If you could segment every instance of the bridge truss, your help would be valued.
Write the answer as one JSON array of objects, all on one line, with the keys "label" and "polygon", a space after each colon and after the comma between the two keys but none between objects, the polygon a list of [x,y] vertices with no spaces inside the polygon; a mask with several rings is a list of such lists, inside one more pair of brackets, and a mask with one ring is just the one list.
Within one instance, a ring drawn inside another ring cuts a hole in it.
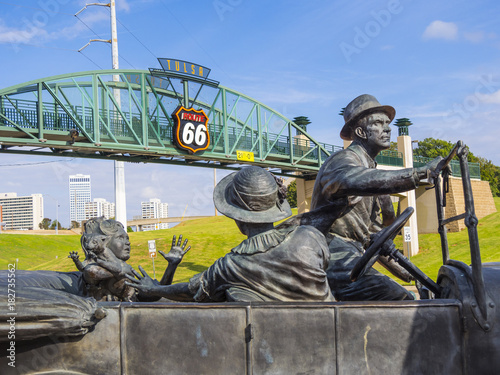
[{"label": "bridge truss", "polygon": [[[322,163],[337,147],[318,142],[300,127],[279,113],[251,98],[228,88],[215,85],[204,85],[194,80],[173,75],[155,76],[150,71],[136,70],[100,70],[54,76],[25,83],[0,90],[0,152],[119,160],[131,162],[159,163],[230,169],[237,169],[247,162],[240,159],[237,151],[253,152],[254,156],[253,164],[272,168],[276,174],[297,176],[296,171],[304,178],[315,175]],[[201,154],[190,154],[175,147],[172,137],[172,114],[179,104],[204,110],[208,117],[208,130],[211,141],[209,148]]]}]

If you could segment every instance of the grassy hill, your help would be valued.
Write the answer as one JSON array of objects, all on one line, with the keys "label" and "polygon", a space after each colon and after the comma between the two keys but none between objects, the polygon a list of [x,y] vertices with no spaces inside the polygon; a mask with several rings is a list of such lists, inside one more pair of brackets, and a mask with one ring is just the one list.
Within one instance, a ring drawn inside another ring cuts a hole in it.
[{"label": "grassy hill", "polygon": [[[188,280],[191,276],[204,270],[218,258],[225,254],[245,238],[238,230],[233,220],[222,216],[186,221],[171,229],[145,232],[130,233],[131,249],[131,258],[128,262],[136,269],[140,264],[151,276],[153,272],[152,262],[148,255],[147,240],[156,239],[157,249],[167,252],[171,246],[172,236],[182,234],[193,248],[187,253],[177,271],[174,281],[179,282]],[[84,257],[80,244],[80,236],[76,235],[57,236],[53,235],[0,234],[0,269],[6,269],[8,264],[19,258],[19,269],[70,271],[77,270],[72,261],[66,257],[70,251],[78,251],[81,257]],[[500,253],[497,249],[500,241],[500,198],[494,198],[498,212],[480,220],[478,228],[483,262],[500,261]],[[439,234],[425,234],[419,236],[420,252],[410,260],[434,280],[442,262]],[[467,230],[461,232],[448,234],[451,258],[470,263]],[[156,277],[160,278],[167,264],[160,254],[155,261]],[[398,236],[397,241],[401,247],[401,236]]]},{"label": "grassy hill", "polygon": [[[483,262],[500,262],[500,198],[494,198],[496,208],[497,212],[486,217],[480,220],[478,226],[478,233],[481,252],[481,257]],[[440,238],[439,234],[423,234],[419,236],[419,253],[415,256],[411,258],[412,262],[432,279],[436,280],[439,269],[442,264],[442,256]],[[448,233],[448,239],[450,258],[462,261],[470,265],[470,252],[467,229],[460,232]],[[398,236],[395,241],[398,248],[402,249],[402,241],[401,236]],[[380,271],[388,275],[387,271],[380,266],[375,267]]]},{"label": "grassy hill", "polygon": [[[189,240],[188,244],[192,246],[191,250],[186,254],[176,273],[175,281],[187,281],[191,276],[204,270],[218,258],[240,243],[245,237],[240,233],[233,220],[222,216],[217,217],[194,220],[184,222],[171,229],[154,231],[129,233],[131,245],[131,259],[127,262],[137,269],[139,264],[149,273],[153,276],[153,264],[148,252],[148,240],[156,239],[157,250],[168,252],[172,242],[173,235],[181,235]],[[18,259],[19,269],[37,270],[76,271],[73,261],[67,257],[70,251],[79,251],[81,261],[85,257],[80,244],[80,235],[72,235],[58,236],[52,235],[2,234],[0,238],[0,269],[6,269],[9,263],[13,263]],[[160,254],[155,261],[156,277],[160,278],[164,271],[167,263]]]}]

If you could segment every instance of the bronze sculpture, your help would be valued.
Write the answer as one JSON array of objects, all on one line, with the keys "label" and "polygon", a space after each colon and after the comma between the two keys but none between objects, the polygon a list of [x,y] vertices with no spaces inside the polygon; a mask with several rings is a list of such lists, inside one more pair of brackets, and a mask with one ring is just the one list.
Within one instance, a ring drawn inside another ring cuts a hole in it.
[{"label": "bronze sculpture", "polygon": [[[142,295],[129,286],[125,285],[125,275],[133,275],[131,266],[126,263],[130,256],[130,247],[129,238],[122,225],[114,220],[106,220],[101,217],[92,219],[86,223],[81,240],[86,259],[81,263],[77,252],[71,252],[69,256],[75,263],[79,271],[73,272],[39,271],[16,270],[16,302],[18,311],[17,338],[21,340],[29,340],[54,334],[58,335],[77,336],[86,334],[106,313],[99,308],[96,301],[121,301],[132,302],[137,301],[150,302],[160,300],[158,298]],[[175,235],[169,253],[158,252],[169,262],[162,279],[157,284],[171,284],[176,268],[190,247],[186,249],[187,241],[182,242],[182,235],[177,242]],[[1,317],[8,317],[8,297],[6,293],[10,275],[8,271],[0,271],[0,296]],[[4,340],[8,336],[1,336],[0,341]]]},{"label": "bronze sculpture", "polygon": [[423,167],[389,171],[375,169],[376,165],[375,158],[381,151],[389,148],[391,130],[389,126],[395,115],[394,107],[380,105],[376,98],[370,95],[365,94],[356,98],[347,105],[344,112],[345,123],[340,134],[343,139],[353,141],[349,147],[331,155],[323,164],[318,174],[313,191],[311,208],[316,209],[341,199],[348,199],[352,209],[333,223],[327,236],[331,257],[327,272],[332,292],[337,300],[404,299],[414,299],[409,293],[397,283],[373,269],[355,282],[351,282],[349,275],[355,263],[369,243],[371,236],[383,228],[383,224],[379,214],[381,206],[390,213],[391,208],[387,201],[387,194],[407,191],[416,188],[420,180],[425,179],[436,167],[441,159],[438,157]]},{"label": "bronze sculpture", "polygon": [[312,226],[293,225],[274,228],[272,223],[290,216],[291,212],[289,205],[285,198],[285,191],[280,182],[261,167],[251,166],[225,177],[216,187],[214,193],[214,204],[220,212],[234,219],[238,228],[249,237],[224,257],[219,259],[205,271],[193,277],[189,283],[180,283],[167,286],[158,285],[140,268],[142,276],[136,272],[137,279],[127,275],[130,280],[127,284],[135,287],[147,295],[182,301],[212,302],[233,301],[333,301],[327,282],[325,270],[328,262],[328,251],[323,234]]}]

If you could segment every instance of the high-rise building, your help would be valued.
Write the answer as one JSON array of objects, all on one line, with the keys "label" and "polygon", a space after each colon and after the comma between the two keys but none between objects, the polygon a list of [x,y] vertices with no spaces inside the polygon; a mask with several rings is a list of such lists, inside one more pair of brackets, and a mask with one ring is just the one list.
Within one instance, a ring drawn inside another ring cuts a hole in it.
[{"label": "high-rise building", "polygon": [[43,198],[42,194],[33,194],[30,196],[17,197],[17,193],[0,193],[1,218],[5,225],[4,229],[9,230],[39,229],[39,225],[43,219],[44,215],[43,204]]},{"label": "high-rise building", "polygon": [[[168,203],[162,203],[160,199],[150,199],[149,202],[141,202],[141,211],[143,219],[149,219],[168,218]],[[142,229],[145,231],[149,230],[168,229],[168,223],[158,223],[154,224],[150,224],[142,226]]]},{"label": "high-rise building", "polygon": [[109,219],[115,217],[115,204],[108,202],[102,198],[94,198],[92,202],[85,202],[84,208],[85,210],[85,220],[88,220],[92,218],[104,216],[105,219]]},{"label": "high-rise building", "polygon": [[85,203],[91,201],[91,179],[90,175],[76,174],[78,175],[69,175],[69,187],[70,209],[70,221],[76,221],[80,223],[81,221],[85,220]]}]

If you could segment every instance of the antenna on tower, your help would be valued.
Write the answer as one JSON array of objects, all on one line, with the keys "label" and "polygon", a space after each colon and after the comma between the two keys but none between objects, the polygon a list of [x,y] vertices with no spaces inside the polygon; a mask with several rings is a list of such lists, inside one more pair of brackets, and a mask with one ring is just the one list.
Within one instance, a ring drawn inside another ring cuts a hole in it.
[{"label": "antenna on tower", "polygon": [[[126,203],[125,185],[124,166],[124,161],[114,161],[115,192],[116,220],[123,224],[126,230],[127,226]],[[117,35],[116,12],[115,0],[110,0],[110,3],[106,4],[100,3],[91,3],[87,4],[79,11],[75,14],[75,18],[88,7],[91,6],[104,6],[110,8],[111,24],[111,40],[99,39],[92,39],[84,46],[77,51],[80,52],[87,47],[93,42],[101,42],[110,43],[112,48],[112,69],[119,69],[119,61]],[[117,89],[113,89],[113,95],[118,106],[121,107],[120,91]],[[113,81],[118,82],[121,80],[118,74],[113,75]]]}]

